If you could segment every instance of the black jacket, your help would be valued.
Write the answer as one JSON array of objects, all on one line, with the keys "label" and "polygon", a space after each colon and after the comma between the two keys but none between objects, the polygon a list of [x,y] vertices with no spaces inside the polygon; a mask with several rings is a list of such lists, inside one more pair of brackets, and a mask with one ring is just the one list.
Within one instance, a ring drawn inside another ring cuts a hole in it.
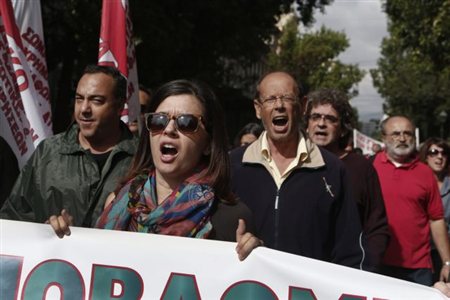
[{"label": "black jacket", "polygon": [[18,162],[12,150],[4,139],[0,136],[0,208],[8,196],[13,186],[15,181],[19,174]]},{"label": "black jacket", "polygon": [[[247,148],[239,148],[231,152],[232,174],[232,187],[237,196],[252,210],[256,233],[264,242],[265,246],[290,253],[357,268],[361,268],[363,257],[363,250],[360,246],[360,239],[361,227],[355,202],[346,188],[347,182],[344,165],[337,157],[307,141],[308,157],[293,170],[278,189],[261,156],[261,143],[259,139]],[[243,161],[244,151],[247,152]]]},{"label": "black jacket", "polygon": [[371,162],[363,156],[355,153],[350,153],[342,159],[350,178],[351,188],[355,200],[360,214],[360,218],[366,242],[366,258],[367,264],[365,270],[373,271],[377,271],[381,263],[390,238],[390,233],[385,208],[384,202],[377,173]]}]

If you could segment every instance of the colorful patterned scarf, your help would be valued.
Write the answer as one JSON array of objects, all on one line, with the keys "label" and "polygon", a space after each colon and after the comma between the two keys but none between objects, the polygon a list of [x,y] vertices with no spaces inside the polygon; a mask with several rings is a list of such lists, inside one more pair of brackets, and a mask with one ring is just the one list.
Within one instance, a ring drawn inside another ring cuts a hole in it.
[{"label": "colorful patterned scarf", "polygon": [[155,171],[153,169],[150,173],[140,174],[128,182],[119,192],[115,199],[104,211],[97,222],[96,227],[99,228],[152,233],[170,235],[202,238],[206,238],[213,227],[210,222],[210,212],[214,199],[214,192],[205,178],[206,167],[190,177],[175,190],[159,205],[157,204]]}]

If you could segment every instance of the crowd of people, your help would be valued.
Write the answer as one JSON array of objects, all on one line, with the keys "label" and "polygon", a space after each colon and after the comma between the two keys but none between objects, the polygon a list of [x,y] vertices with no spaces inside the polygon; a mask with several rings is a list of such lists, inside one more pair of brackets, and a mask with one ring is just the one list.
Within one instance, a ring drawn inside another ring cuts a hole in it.
[{"label": "crowd of people", "polygon": [[[126,81],[115,68],[102,66],[88,66],[79,80],[75,94],[74,121],[68,130],[42,141],[20,172],[15,183],[2,185],[0,218],[43,223],[48,222],[60,238],[70,234],[70,226],[89,227],[231,241],[237,242],[237,255],[242,261],[255,248],[262,245],[281,251],[394,277],[429,286],[437,282],[436,287],[446,292],[450,268],[449,230],[447,225],[450,220],[450,186],[449,163],[450,147],[443,139],[429,138],[417,152],[413,122],[405,116],[391,116],[381,123],[382,138],[385,148],[370,159],[347,149],[356,120],[346,94],[335,89],[319,89],[306,95],[292,75],[282,71],[268,72],[258,81],[253,102],[256,116],[261,123],[248,123],[236,136],[233,149],[229,151],[224,113],[214,92],[204,83],[193,80],[177,80],[166,83],[153,92],[141,86],[141,115],[137,122],[127,126],[119,120],[125,100]],[[0,162],[5,160],[3,149]]]}]

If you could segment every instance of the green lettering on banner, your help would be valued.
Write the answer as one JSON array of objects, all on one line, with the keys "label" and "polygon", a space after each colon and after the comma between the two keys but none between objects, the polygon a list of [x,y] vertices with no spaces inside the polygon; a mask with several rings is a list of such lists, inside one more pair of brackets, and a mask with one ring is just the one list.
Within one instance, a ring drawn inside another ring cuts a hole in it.
[{"label": "green lettering on banner", "polygon": [[[90,299],[121,299],[125,300],[130,299],[130,300],[141,299],[143,292],[143,281],[140,275],[135,271],[129,268],[113,266],[98,265],[94,265],[92,272],[92,288],[90,294]],[[118,284],[120,286],[118,293],[116,295],[114,287]]]},{"label": "green lettering on banner", "polygon": [[185,274],[171,273],[165,288],[163,294],[160,299],[165,300],[177,299],[190,300],[200,300],[201,298],[198,289],[197,283],[194,275]]},{"label": "green lettering on banner", "polygon": [[61,295],[61,299],[68,300],[79,300],[85,298],[85,287],[81,275],[78,271],[75,266],[68,262],[61,260],[49,260],[41,263],[32,270],[25,281],[22,294],[22,299],[27,300],[39,300],[46,299],[46,295],[50,287],[55,287],[59,288]]},{"label": "green lettering on banner", "polygon": [[275,293],[267,286],[259,282],[253,281],[244,281],[235,284],[231,287],[222,295],[221,300],[234,300],[247,299],[270,300],[276,300],[278,299]]},{"label": "green lettering on banner", "polygon": [[23,261],[23,257],[15,256],[4,255],[0,255],[0,271],[1,269],[0,278],[0,299],[5,300],[12,300],[17,298],[18,286],[19,284]]},{"label": "green lettering on banner", "polygon": [[317,300],[317,298],[314,293],[311,289],[300,288],[296,287],[290,287],[289,290],[289,300]]},{"label": "green lettering on banner", "polygon": [[367,297],[363,296],[353,295],[348,295],[344,294],[338,299],[341,300],[367,300]]}]

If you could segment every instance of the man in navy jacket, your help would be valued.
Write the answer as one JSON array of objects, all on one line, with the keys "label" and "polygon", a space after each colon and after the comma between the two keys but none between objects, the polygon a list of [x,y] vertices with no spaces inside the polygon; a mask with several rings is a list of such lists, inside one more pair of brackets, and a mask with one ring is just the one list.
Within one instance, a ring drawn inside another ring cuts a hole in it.
[{"label": "man in navy jacket", "polygon": [[257,235],[264,241],[265,246],[290,253],[357,268],[363,265],[363,250],[360,246],[361,226],[356,206],[348,189],[344,166],[334,155],[313,144],[299,129],[306,98],[302,96],[298,85],[292,76],[284,72],[271,72],[262,77],[258,84],[254,104],[256,115],[263,123],[265,130],[259,139],[246,148],[236,148],[231,153],[233,191],[253,212]]}]

